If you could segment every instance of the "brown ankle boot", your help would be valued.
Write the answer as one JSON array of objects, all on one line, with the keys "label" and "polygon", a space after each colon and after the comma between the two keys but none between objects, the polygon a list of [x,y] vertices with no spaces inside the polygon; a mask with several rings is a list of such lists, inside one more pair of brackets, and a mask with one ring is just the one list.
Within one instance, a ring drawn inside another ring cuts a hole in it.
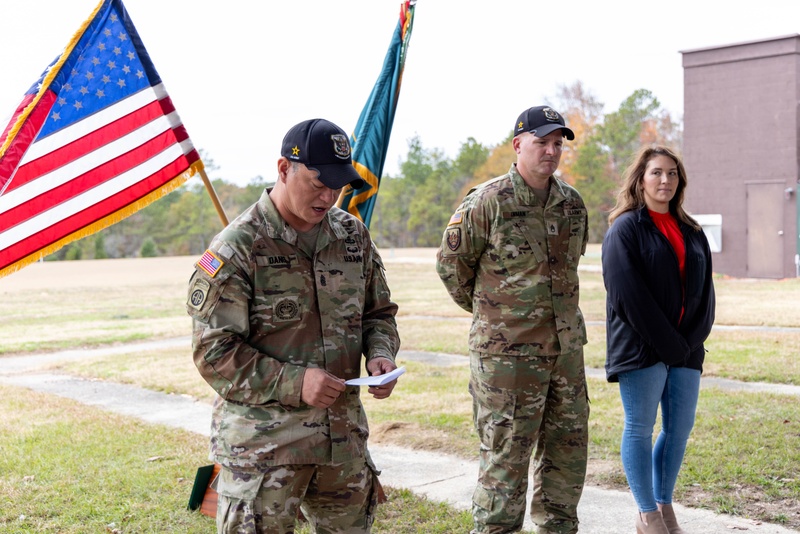
[{"label": "brown ankle boot", "polygon": [[670,534],[670,533],[659,510],[651,512],[643,513],[640,512],[637,516],[636,523],[636,530],[637,534]]},{"label": "brown ankle boot", "polygon": [[672,504],[658,504],[659,511],[661,511],[664,522],[667,527],[670,534],[686,534],[688,533],[679,526],[674,511]]}]

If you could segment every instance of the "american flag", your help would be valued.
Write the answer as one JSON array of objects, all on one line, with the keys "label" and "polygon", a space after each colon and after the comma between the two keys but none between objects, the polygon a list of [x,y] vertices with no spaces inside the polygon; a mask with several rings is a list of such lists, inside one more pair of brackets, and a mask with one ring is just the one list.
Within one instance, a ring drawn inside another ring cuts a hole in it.
[{"label": "american flag", "polygon": [[204,167],[121,1],[103,0],[64,50],[28,91],[0,137],[0,277],[7,275],[74,241],[112,225],[178,187]]},{"label": "american flag", "polygon": [[208,273],[210,276],[214,277],[219,270],[224,264],[218,257],[209,250],[206,250],[198,262],[198,266]]}]

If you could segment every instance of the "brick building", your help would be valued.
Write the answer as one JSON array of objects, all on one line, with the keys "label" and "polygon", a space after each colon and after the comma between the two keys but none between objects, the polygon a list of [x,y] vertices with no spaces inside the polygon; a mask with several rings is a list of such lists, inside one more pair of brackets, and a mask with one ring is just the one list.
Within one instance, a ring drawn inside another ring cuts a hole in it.
[{"label": "brick building", "polygon": [[684,71],[684,130],[683,151],[689,182],[685,203],[687,210],[698,218],[705,228],[715,252],[713,256],[714,271],[738,277],[786,278],[800,275],[800,213],[797,189],[800,175],[800,34],[714,47],[681,51]]}]

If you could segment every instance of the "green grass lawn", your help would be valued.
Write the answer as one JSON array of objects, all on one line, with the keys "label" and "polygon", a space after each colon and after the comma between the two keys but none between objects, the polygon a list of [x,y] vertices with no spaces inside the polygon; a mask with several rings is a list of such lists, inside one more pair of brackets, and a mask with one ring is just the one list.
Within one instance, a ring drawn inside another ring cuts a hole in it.
[{"label": "green grass lawn", "polygon": [[[213,532],[209,519],[183,511],[195,468],[205,462],[206,438],[110,415],[76,403],[12,388],[4,388],[0,421],[0,526],[11,532],[70,532],[101,531],[111,524],[124,526],[123,532]],[[800,528],[800,404],[796,397],[703,389],[698,407],[697,420],[676,493],[677,502]],[[187,274],[181,266],[172,278],[150,287],[144,282],[88,285],[77,290],[53,282],[39,291],[16,291],[3,280],[0,290],[9,310],[0,326],[0,366],[3,356],[189,335],[190,324],[184,310]],[[475,458],[478,441],[472,428],[467,366],[437,367],[406,361],[407,370],[390,400],[363,399],[370,418],[373,442],[394,443]],[[400,309],[398,320],[403,349],[465,355],[470,316],[450,301],[431,264],[387,263],[387,276]],[[800,331],[716,329],[708,339],[705,376],[800,385]],[[178,348],[58,364],[57,371],[136,385],[166,393],[185,394],[210,403],[214,393],[196,373],[188,349]],[[735,280],[721,277],[715,280],[718,298],[717,324],[800,327],[800,280]],[[626,490],[619,457],[622,412],[616,385],[590,378],[591,407],[590,482]],[[587,366],[602,368],[605,359],[604,294],[601,274],[581,271],[581,305],[588,323],[589,344],[585,348]],[[398,490],[390,490],[399,505],[415,507],[414,515],[435,517],[444,512],[449,530],[434,530],[433,519],[424,532],[465,532],[469,527],[469,517]],[[377,532],[416,532],[386,506],[386,517],[394,526]],[[586,261],[599,263],[599,253],[593,252]]]},{"label": "green grass lawn", "polygon": [[[188,510],[187,506],[197,468],[208,463],[206,437],[113,414],[69,400],[13,387],[0,386],[0,532],[20,534],[153,533],[209,534],[216,531],[214,519]],[[413,494],[405,489],[386,488],[387,502],[379,506],[373,531],[377,534],[403,534],[468,532],[472,523],[470,514]],[[300,524],[299,534],[308,534],[308,528]]]},{"label": "green grass lawn", "polygon": [[185,510],[197,467],[207,463],[207,438],[183,431],[145,423],[135,419],[116,415],[66,399],[0,385],[0,529],[4,532],[78,534],[93,532],[157,532],[207,533],[213,531],[211,519]]}]

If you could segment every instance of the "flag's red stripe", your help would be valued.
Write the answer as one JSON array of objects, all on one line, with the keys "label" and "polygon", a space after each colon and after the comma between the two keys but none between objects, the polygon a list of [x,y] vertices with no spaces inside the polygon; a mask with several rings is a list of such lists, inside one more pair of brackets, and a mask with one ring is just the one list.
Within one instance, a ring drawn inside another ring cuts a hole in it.
[{"label": "flag's red stripe", "polygon": [[121,174],[148,160],[177,142],[175,132],[168,130],[136,148],[87,172],[68,181],[59,186],[3,212],[4,228],[10,228],[51,208],[84,193],[102,183],[113,180]]},{"label": "flag's red stripe", "polygon": [[34,94],[26,94],[22,101],[19,105],[11,118],[8,123],[5,129],[0,137],[0,145],[2,145],[6,140],[10,131],[13,126],[17,121],[19,117],[27,106],[32,102],[36,95]]},{"label": "flag's red stripe", "polygon": [[179,125],[171,130],[175,133],[176,141],[181,142],[186,141],[189,137],[187,131],[183,125]]},{"label": "flag's red stripe", "polygon": [[[34,140],[43,125],[56,98],[56,94],[47,89],[35,107],[21,127],[0,160],[0,187],[8,181],[30,145]],[[13,190],[17,186],[13,182],[6,188],[6,192]]]},{"label": "flag's red stripe", "polygon": [[71,162],[87,154],[132,132],[162,115],[162,109],[158,102],[153,102],[64,146],[25,164],[20,167],[14,179],[14,186],[19,187]]},{"label": "flag's red stripe", "polygon": [[165,97],[158,101],[161,106],[164,115],[168,115],[176,110],[169,96],[165,96]]},{"label": "flag's red stripe", "polygon": [[0,270],[62,239],[99,220],[120,210],[144,197],[173,179],[188,169],[193,161],[185,156],[181,156],[171,163],[134,185],[74,215],[59,221],[46,229],[0,251]]}]

